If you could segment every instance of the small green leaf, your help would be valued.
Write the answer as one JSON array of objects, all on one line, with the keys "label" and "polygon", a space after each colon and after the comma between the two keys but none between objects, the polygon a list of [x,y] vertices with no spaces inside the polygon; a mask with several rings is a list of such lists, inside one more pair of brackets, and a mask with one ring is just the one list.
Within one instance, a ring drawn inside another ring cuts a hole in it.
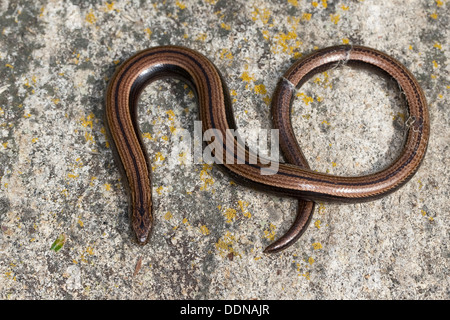
[{"label": "small green leaf", "polygon": [[63,246],[66,240],[66,238],[65,234],[62,234],[58,236],[58,237],[53,243],[50,249],[56,252],[58,252]]}]

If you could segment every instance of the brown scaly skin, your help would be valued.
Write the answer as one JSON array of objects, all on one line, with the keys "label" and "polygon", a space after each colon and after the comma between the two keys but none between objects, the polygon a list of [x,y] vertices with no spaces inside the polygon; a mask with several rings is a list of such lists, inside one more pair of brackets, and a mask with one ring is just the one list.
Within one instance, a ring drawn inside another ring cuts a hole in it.
[{"label": "brown scaly skin", "polygon": [[[294,63],[280,81],[272,99],[272,115],[275,128],[280,129],[280,146],[288,163],[276,163],[275,169],[269,164],[235,139],[226,139],[229,129],[235,126],[226,86],[216,68],[207,58],[195,51],[178,46],[165,46],[147,49],[133,56],[121,65],[111,80],[106,97],[106,120],[111,136],[112,143],[117,150],[119,162],[124,171],[133,209],[131,223],[137,239],[142,244],[147,243],[152,226],[150,164],[140,137],[136,119],[136,105],[140,92],[148,83],[163,77],[175,77],[183,79],[192,86],[198,97],[200,116],[204,132],[209,129],[216,129],[222,133],[223,139],[216,142],[222,144],[223,153],[214,156],[227,160],[227,155],[236,161],[232,163],[224,163],[218,166],[236,181],[258,189],[299,199],[298,213],[293,225],[284,236],[267,248],[264,252],[277,252],[293,244],[306,229],[311,219],[314,207],[313,201],[354,202],[370,201],[384,196],[398,189],[410,179],[418,169],[426,153],[430,129],[427,104],[423,93],[415,78],[402,64],[385,54],[373,49],[357,46],[337,46],[319,50]],[[301,152],[291,126],[290,114],[291,102],[296,89],[313,74],[340,63],[362,63],[382,70],[398,81],[407,99],[411,125],[405,145],[399,157],[385,169],[369,175],[354,177],[337,176],[311,171]],[[261,174],[262,169],[268,169],[272,174],[268,175]],[[255,165],[249,160],[255,158],[259,161]]]}]

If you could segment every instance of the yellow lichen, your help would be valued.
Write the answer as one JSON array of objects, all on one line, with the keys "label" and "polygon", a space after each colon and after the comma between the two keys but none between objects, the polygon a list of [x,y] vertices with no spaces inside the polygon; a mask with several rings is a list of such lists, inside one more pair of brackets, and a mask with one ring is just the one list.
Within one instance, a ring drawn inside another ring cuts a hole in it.
[{"label": "yellow lichen", "polygon": [[202,225],[201,227],[200,225],[200,232],[204,235],[208,235],[210,232],[208,228],[207,229],[206,225]]},{"label": "yellow lichen", "polygon": [[161,152],[158,152],[155,154],[154,161],[164,161],[165,159],[165,158]]},{"label": "yellow lichen", "polygon": [[91,143],[95,143],[93,135],[91,133],[85,132],[85,137],[86,141]]},{"label": "yellow lichen", "polygon": [[320,220],[316,220],[314,223],[314,226],[318,229],[322,228],[321,227],[320,225],[321,221]]},{"label": "yellow lichen", "polygon": [[108,149],[110,146],[110,142],[109,144],[108,138],[105,127],[102,127],[100,130],[100,132],[104,135],[105,139],[105,145]]},{"label": "yellow lichen", "polygon": [[81,120],[82,122],[82,126],[85,127],[90,126],[91,130],[93,127],[93,121],[95,117],[95,115],[91,112],[85,119],[84,116]]},{"label": "yellow lichen", "polygon": [[240,77],[242,80],[242,81],[246,82],[250,82],[255,80],[256,79],[252,76],[246,71],[244,71]]},{"label": "yellow lichen", "polygon": [[313,243],[312,244],[314,250],[322,249],[323,247],[321,243],[317,242]]},{"label": "yellow lichen", "polygon": [[187,6],[183,3],[177,0],[176,3],[176,4],[180,9],[184,10],[186,7]]},{"label": "yellow lichen", "polygon": [[240,256],[240,254],[234,250],[233,245],[235,241],[235,238],[228,230],[225,235],[221,237],[215,245],[216,249],[218,252],[220,256],[225,257],[229,255],[229,254],[233,254],[233,256]]},{"label": "yellow lichen", "polygon": [[164,215],[164,219],[168,221],[169,220],[173,217],[172,213],[169,211]]},{"label": "yellow lichen", "polygon": [[225,48],[223,49],[222,49],[220,53],[220,57],[221,59],[225,59],[232,60],[233,58],[233,56],[230,50],[226,48]]},{"label": "yellow lichen", "polygon": [[175,114],[173,110],[170,110],[166,111],[166,113],[169,117],[170,122],[171,121],[174,121],[175,119]]},{"label": "yellow lichen", "polygon": [[163,190],[166,189],[164,186],[159,186],[161,187],[156,188],[156,193],[157,191],[158,195],[162,195]]},{"label": "yellow lichen", "polygon": [[95,23],[97,19],[96,18],[92,10],[90,10],[90,12],[86,15],[85,20],[85,21],[91,24]]},{"label": "yellow lichen", "polygon": [[151,140],[155,140],[150,133],[147,132],[142,134],[143,137],[148,139]]},{"label": "yellow lichen", "polygon": [[147,35],[148,38],[150,39],[152,32],[150,28],[145,28],[144,30]]},{"label": "yellow lichen", "polygon": [[313,14],[307,13],[303,13],[302,16],[302,20],[310,21],[309,20],[311,19],[312,15]]},{"label": "yellow lichen", "polygon": [[200,188],[200,190],[208,190],[209,187],[213,185],[214,181],[214,180],[210,173],[212,168],[212,165],[207,164],[203,164],[202,171],[201,169],[200,176],[200,180],[201,180],[203,184]]},{"label": "yellow lichen", "polygon": [[271,13],[270,12],[269,10],[264,8],[260,8],[254,7],[254,11],[252,13],[252,20],[254,21],[258,20],[258,19],[262,21],[263,24],[267,24],[270,18]]},{"label": "yellow lichen", "polygon": [[201,41],[205,41],[207,37],[208,36],[204,33],[199,33],[196,39],[197,40]]},{"label": "yellow lichen", "polygon": [[114,2],[108,3],[107,1],[106,3],[106,7],[105,11],[108,12],[114,10]]},{"label": "yellow lichen", "polygon": [[222,26],[220,27],[226,30],[230,30],[231,28],[231,26],[227,24],[226,25],[223,21],[220,25]]},{"label": "yellow lichen", "polygon": [[93,247],[89,246],[88,246],[85,251],[90,255],[94,255],[94,251]]},{"label": "yellow lichen", "polygon": [[330,14],[330,18],[333,23],[337,25],[340,19],[340,15],[338,14]]},{"label": "yellow lichen", "polygon": [[306,95],[305,93],[301,92],[296,94],[297,97],[301,97],[302,101],[307,105],[311,104],[310,103],[314,101],[315,100],[311,97]]},{"label": "yellow lichen", "polygon": [[271,48],[271,50],[274,54],[285,53],[291,55],[295,58],[300,58],[301,54],[298,49],[302,43],[299,39],[296,31],[299,26],[300,18],[290,16],[286,18],[289,25],[289,32],[281,32],[274,36],[274,43]]},{"label": "yellow lichen", "polygon": [[261,85],[255,85],[254,89],[255,93],[260,94],[266,94],[267,92],[266,88],[265,88],[264,84],[259,84]]},{"label": "yellow lichen", "polygon": [[272,241],[274,240],[276,232],[275,233],[276,227],[276,226],[271,223],[269,225],[269,230],[264,230],[264,237]]},{"label": "yellow lichen", "polygon": [[228,208],[224,210],[223,214],[225,215],[227,224],[228,223],[230,223],[236,218],[236,214],[238,212],[234,209],[232,208]]},{"label": "yellow lichen", "polygon": [[250,212],[246,210],[249,204],[248,202],[240,200],[238,200],[238,203],[241,210],[244,216],[248,218],[251,218],[251,214]]},{"label": "yellow lichen", "polygon": [[319,204],[319,214],[321,214],[325,212],[325,206],[321,201]]}]

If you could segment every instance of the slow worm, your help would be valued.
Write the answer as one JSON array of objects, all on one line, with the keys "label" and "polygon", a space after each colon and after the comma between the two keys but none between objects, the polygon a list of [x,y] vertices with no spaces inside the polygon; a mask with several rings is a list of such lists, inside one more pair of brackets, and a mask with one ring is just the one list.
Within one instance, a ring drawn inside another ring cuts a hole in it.
[{"label": "slow worm", "polygon": [[[370,48],[358,46],[337,46],[319,50],[295,62],[279,81],[272,99],[272,114],[274,127],[279,130],[280,147],[288,163],[278,163],[274,171],[267,161],[239,142],[228,130],[236,128],[228,91],[226,85],[214,64],[201,54],[191,49],[175,46],[162,46],[148,49],[136,54],[124,62],[116,71],[109,84],[106,99],[106,121],[113,148],[126,181],[130,196],[130,213],[131,225],[139,244],[147,244],[152,226],[152,194],[150,174],[151,167],[141,137],[136,117],[136,109],[139,96],[144,87],[155,80],[166,77],[174,77],[184,80],[196,91],[203,132],[212,129],[218,130],[224,139],[215,139],[215,156],[234,161],[224,161],[219,166],[237,182],[265,191],[298,199],[298,212],[293,224],[286,234],[267,248],[264,252],[277,252],[294,243],[306,229],[314,211],[314,201],[353,202],[370,201],[384,196],[399,188],[411,178],[420,166],[426,152],[430,130],[428,111],[425,97],[416,79],[401,63],[386,54]],[[406,141],[400,154],[395,161],[385,168],[373,174],[354,177],[337,176],[311,171],[293,132],[290,118],[292,101],[295,96],[295,90],[314,74],[335,66],[340,63],[357,63],[379,68],[397,81],[406,97],[410,120]],[[269,174],[262,174],[262,170],[269,170]]]}]

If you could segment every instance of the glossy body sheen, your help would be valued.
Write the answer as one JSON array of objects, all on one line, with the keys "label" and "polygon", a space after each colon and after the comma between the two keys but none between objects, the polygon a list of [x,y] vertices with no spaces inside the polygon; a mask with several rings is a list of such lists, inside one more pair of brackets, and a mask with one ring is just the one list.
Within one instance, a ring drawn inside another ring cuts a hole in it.
[{"label": "glossy body sheen", "polygon": [[[314,210],[314,201],[353,202],[368,201],[379,198],[399,188],[410,179],[417,170],[426,152],[429,135],[429,119],[426,100],[419,85],[413,76],[402,64],[385,54],[373,49],[357,46],[337,46],[319,50],[294,63],[279,81],[272,100],[272,114],[274,127],[279,129],[280,146],[287,163],[278,163],[278,170],[269,175],[260,173],[262,168],[268,169],[267,161],[254,154],[247,146],[240,144],[236,138],[226,139],[230,129],[235,129],[235,124],[227,87],[215,66],[206,57],[191,49],[174,46],[154,47],[138,53],[126,61],[120,66],[111,80],[106,97],[106,120],[113,146],[130,192],[131,224],[139,244],[144,244],[148,241],[152,225],[152,194],[150,174],[150,165],[141,137],[136,119],[138,98],[144,87],[154,80],[172,76],[187,82],[196,91],[203,130],[216,129],[222,133],[223,141],[219,141],[223,147],[223,159],[234,158],[236,163],[224,163],[219,166],[236,181],[258,189],[298,199],[298,212],[292,226],[285,235],[266,248],[265,252],[277,252],[293,244],[307,228]],[[311,171],[294,135],[290,119],[292,101],[298,88],[314,74],[335,66],[341,63],[363,64],[380,69],[395,79],[405,94],[408,106],[410,126],[405,144],[401,153],[395,161],[383,170],[372,174],[355,177],[337,176]],[[250,157],[257,157],[257,163],[249,161]],[[238,157],[245,153],[245,160]]]}]

